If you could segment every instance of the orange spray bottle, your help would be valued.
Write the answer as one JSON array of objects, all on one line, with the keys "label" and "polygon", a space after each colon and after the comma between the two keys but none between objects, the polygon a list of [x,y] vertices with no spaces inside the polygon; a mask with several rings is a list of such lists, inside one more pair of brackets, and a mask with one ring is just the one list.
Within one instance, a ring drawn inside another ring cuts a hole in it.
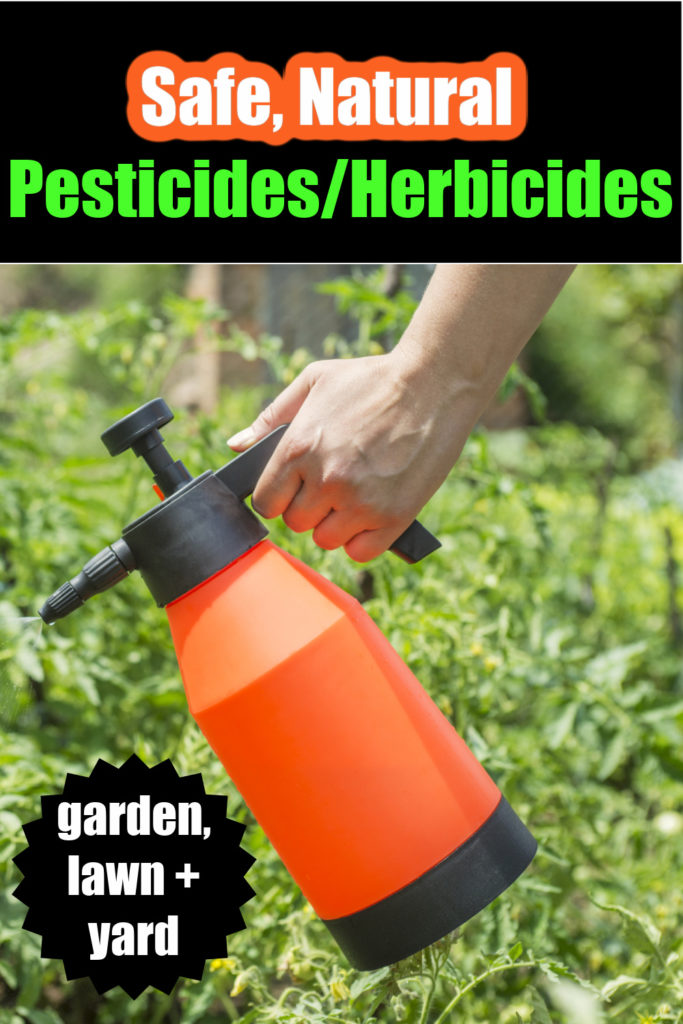
[{"label": "orange spray bottle", "polygon": [[[52,623],[138,568],[157,603],[166,609],[190,711],[300,888],[354,966],[371,970],[406,957],[446,934],[484,908],[519,876],[535,855],[536,842],[480,764],[356,599],[266,539],[267,529],[244,504],[286,428],[281,428],[216,472],[208,471],[195,478],[165,450],[159,429],[173,418],[164,400],[155,399],[116,423],[101,436],[112,456],[130,448],[145,459],[165,500],[126,527],[122,538],[103,550],[47,601],[39,614]],[[416,521],[392,548],[408,562],[416,562],[440,544]]]}]

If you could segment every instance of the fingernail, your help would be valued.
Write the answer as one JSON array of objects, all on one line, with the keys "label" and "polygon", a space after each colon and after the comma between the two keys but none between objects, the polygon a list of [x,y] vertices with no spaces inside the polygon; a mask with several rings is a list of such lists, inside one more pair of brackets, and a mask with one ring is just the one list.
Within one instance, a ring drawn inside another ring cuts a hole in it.
[{"label": "fingernail", "polygon": [[227,444],[232,447],[236,447],[250,444],[254,441],[255,433],[252,427],[249,427],[234,435],[227,440]]}]

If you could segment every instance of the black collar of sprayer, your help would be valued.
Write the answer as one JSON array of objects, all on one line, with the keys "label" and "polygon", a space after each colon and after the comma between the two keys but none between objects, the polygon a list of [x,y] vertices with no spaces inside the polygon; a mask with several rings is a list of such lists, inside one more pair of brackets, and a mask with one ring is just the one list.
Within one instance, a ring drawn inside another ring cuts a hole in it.
[{"label": "black collar of sprayer", "polygon": [[126,527],[123,532],[123,538],[131,549],[142,577],[159,606],[164,606],[191,590],[237,559],[267,536],[268,530],[247,507],[214,473],[207,471]]}]

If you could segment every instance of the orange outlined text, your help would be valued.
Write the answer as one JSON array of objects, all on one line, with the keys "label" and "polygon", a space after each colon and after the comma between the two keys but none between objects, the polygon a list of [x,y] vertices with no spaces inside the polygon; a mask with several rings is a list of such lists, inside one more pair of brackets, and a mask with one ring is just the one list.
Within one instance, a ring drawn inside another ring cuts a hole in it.
[{"label": "orange outlined text", "polygon": [[223,52],[203,62],[186,62],[167,51],[148,51],[131,63],[126,80],[128,95],[127,117],[135,133],[149,141],[238,139],[281,144],[292,138],[307,140],[506,140],[515,138],[525,129],[527,117],[527,76],[525,64],[516,54],[498,52],[481,61],[462,63],[403,62],[386,56],[362,62],[349,62],[333,53],[298,53],[289,60],[282,76],[270,65],[246,60],[234,53]]}]

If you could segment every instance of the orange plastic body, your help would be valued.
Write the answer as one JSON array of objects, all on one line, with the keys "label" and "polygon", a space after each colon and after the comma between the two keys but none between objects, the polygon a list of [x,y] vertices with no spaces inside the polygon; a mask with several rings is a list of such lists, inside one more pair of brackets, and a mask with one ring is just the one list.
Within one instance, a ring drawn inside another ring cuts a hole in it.
[{"label": "orange plastic body", "polygon": [[407,885],[456,849],[490,817],[501,797],[500,791],[356,599],[268,541],[263,541],[232,565],[166,608],[191,713],[292,875],[320,917],[329,920],[359,911]]}]

